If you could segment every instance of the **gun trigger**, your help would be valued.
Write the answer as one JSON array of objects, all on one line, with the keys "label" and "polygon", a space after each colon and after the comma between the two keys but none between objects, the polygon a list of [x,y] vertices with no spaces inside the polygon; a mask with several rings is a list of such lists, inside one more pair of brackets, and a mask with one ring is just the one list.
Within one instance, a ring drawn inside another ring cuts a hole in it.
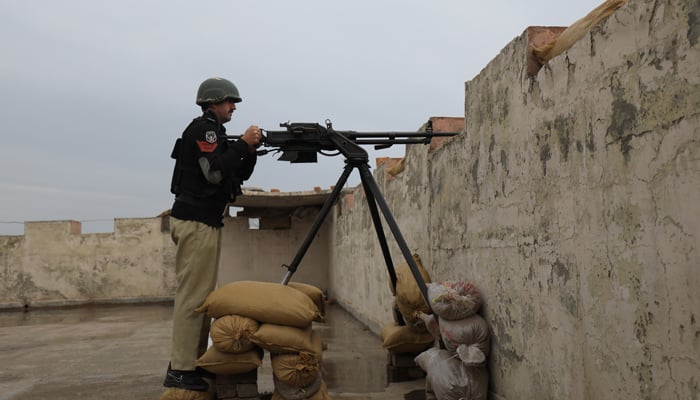
[{"label": "gun trigger", "polygon": [[376,150],[380,150],[384,149],[389,148],[393,145],[389,144],[382,144],[380,145],[375,145],[374,148]]}]

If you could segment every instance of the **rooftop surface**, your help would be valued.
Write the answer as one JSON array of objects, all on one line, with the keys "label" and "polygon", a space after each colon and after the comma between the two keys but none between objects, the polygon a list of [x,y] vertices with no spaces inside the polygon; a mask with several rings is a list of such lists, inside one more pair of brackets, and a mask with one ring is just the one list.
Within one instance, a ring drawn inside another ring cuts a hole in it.
[{"label": "rooftop surface", "polygon": [[[135,400],[158,399],[163,390],[162,384],[169,357],[172,322],[172,306],[168,304],[135,305],[85,307],[65,309],[38,309],[25,312],[0,312],[0,400],[50,399],[54,400],[95,399]],[[423,399],[424,379],[386,384],[387,355],[379,338],[337,305],[327,305],[327,323],[313,324],[329,347],[323,354],[324,378],[330,395],[334,400],[355,399]],[[265,354],[263,365],[258,371],[258,389],[260,393],[271,393],[273,388],[269,354]]]}]

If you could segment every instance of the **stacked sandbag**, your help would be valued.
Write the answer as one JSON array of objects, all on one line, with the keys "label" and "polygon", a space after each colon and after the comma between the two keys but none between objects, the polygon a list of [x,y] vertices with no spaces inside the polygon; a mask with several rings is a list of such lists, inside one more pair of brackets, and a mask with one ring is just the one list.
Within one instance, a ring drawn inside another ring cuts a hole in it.
[{"label": "stacked sandbag", "polygon": [[270,345],[272,336],[263,342],[263,334],[259,335],[255,340],[260,340],[261,345],[267,346],[270,350],[274,389],[272,399],[279,400],[301,400],[306,399],[321,400],[330,399],[322,374],[322,353],[324,346],[320,335],[317,331],[310,329],[297,334],[294,340],[288,341],[280,340],[274,345]]},{"label": "stacked sandbag", "polygon": [[[393,292],[395,296],[395,304],[405,324],[413,328],[417,332],[426,332],[422,322],[418,315],[425,313],[429,313],[430,309],[423,296],[419,286],[408,263],[404,262],[395,268],[396,278],[396,286]],[[419,255],[414,253],[412,257],[423,280],[426,284],[431,282],[430,276],[423,266],[422,261]]]},{"label": "stacked sandbag", "polygon": [[197,391],[189,390],[178,388],[174,388],[166,388],[160,396],[159,400],[209,400],[216,397],[215,392],[213,395],[206,391]]},{"label": "stacked sandbag", "polygon": [[423,314],[419,316],[436,340],[440,340],[444,348],[434,347],[423,352],[415,358],[416,363],[427,373],[427,387],[441,400],[485,400],[487,396],[488,378],[486,363],[490,348],[490,332],[488,324],[484,318],[478,314],[482,301],[479,291],[474,285],[459,281],[446,281],[428,284],[428,295],[433,315]]},{"label": "stacked sandbag", "polygon": [[211,329],[212,346],[196,365],[215,373],[229,375],[240,373],[218,368],[214,370],[211,363],[205,363],[205,358],[210,352],[219,356],[229,355],[230,359],[252,354],[259,355],[258,362],[249,371],[262,365],[263,350],[270,352],[275,390],[273,398],[284,400],[321,399],[329,398],[321,374],[321,359],[323,344],[319,333],[312,329],[312,321],[324,321],[323,314],[325,297],[322,291],[314,286],[301,283],[282,284],[251,281],[233,282],[214,291],[197,311],[206,313],[214,319]]},{"label": "stacked sandbag", "polygon": [[[393,307],[393,322],[382,327],[381,336],[383,347],[388,350],[387,367],[387,382],[395,382],[416,379],[425,375],[413,360],[416,355],[433,345],[433,337],[427,332],[424,323],[418,316],[429,312],[429,307],[425,300],[408,263],[404,262],[395,268],[396,276],[396,285],[391,287],[395,299]],[[424,282],[430,282],[430,277],[423,265],[419,254],[413,254],[413,259]]]}]

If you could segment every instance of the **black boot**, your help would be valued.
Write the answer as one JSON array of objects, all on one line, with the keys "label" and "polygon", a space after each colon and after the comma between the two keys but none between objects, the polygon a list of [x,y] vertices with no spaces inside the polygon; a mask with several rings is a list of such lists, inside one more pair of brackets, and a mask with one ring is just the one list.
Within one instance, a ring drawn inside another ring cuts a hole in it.
[{"label": "black boot", "polygon": [[199,368],[193,371],[172,370],[170,364],[169,364],[164,383],[164,387],[178,388],[195,391],[207,391],[209,387],[208,383],[203,378],[203,376],[209,376]]}]

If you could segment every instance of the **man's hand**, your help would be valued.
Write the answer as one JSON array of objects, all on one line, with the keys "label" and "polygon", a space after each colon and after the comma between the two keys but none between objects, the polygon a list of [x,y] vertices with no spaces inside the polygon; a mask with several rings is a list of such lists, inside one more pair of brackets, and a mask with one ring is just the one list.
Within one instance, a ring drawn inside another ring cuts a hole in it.
[{"label": "man's hand", "polygon": [[245,132],[240,139],[247,143],[249,148],[249,152],[253,153],[257,150],[255,149],[260,146],[260,141],[262,136],[261,129],[256,125],[251,125]]}]

